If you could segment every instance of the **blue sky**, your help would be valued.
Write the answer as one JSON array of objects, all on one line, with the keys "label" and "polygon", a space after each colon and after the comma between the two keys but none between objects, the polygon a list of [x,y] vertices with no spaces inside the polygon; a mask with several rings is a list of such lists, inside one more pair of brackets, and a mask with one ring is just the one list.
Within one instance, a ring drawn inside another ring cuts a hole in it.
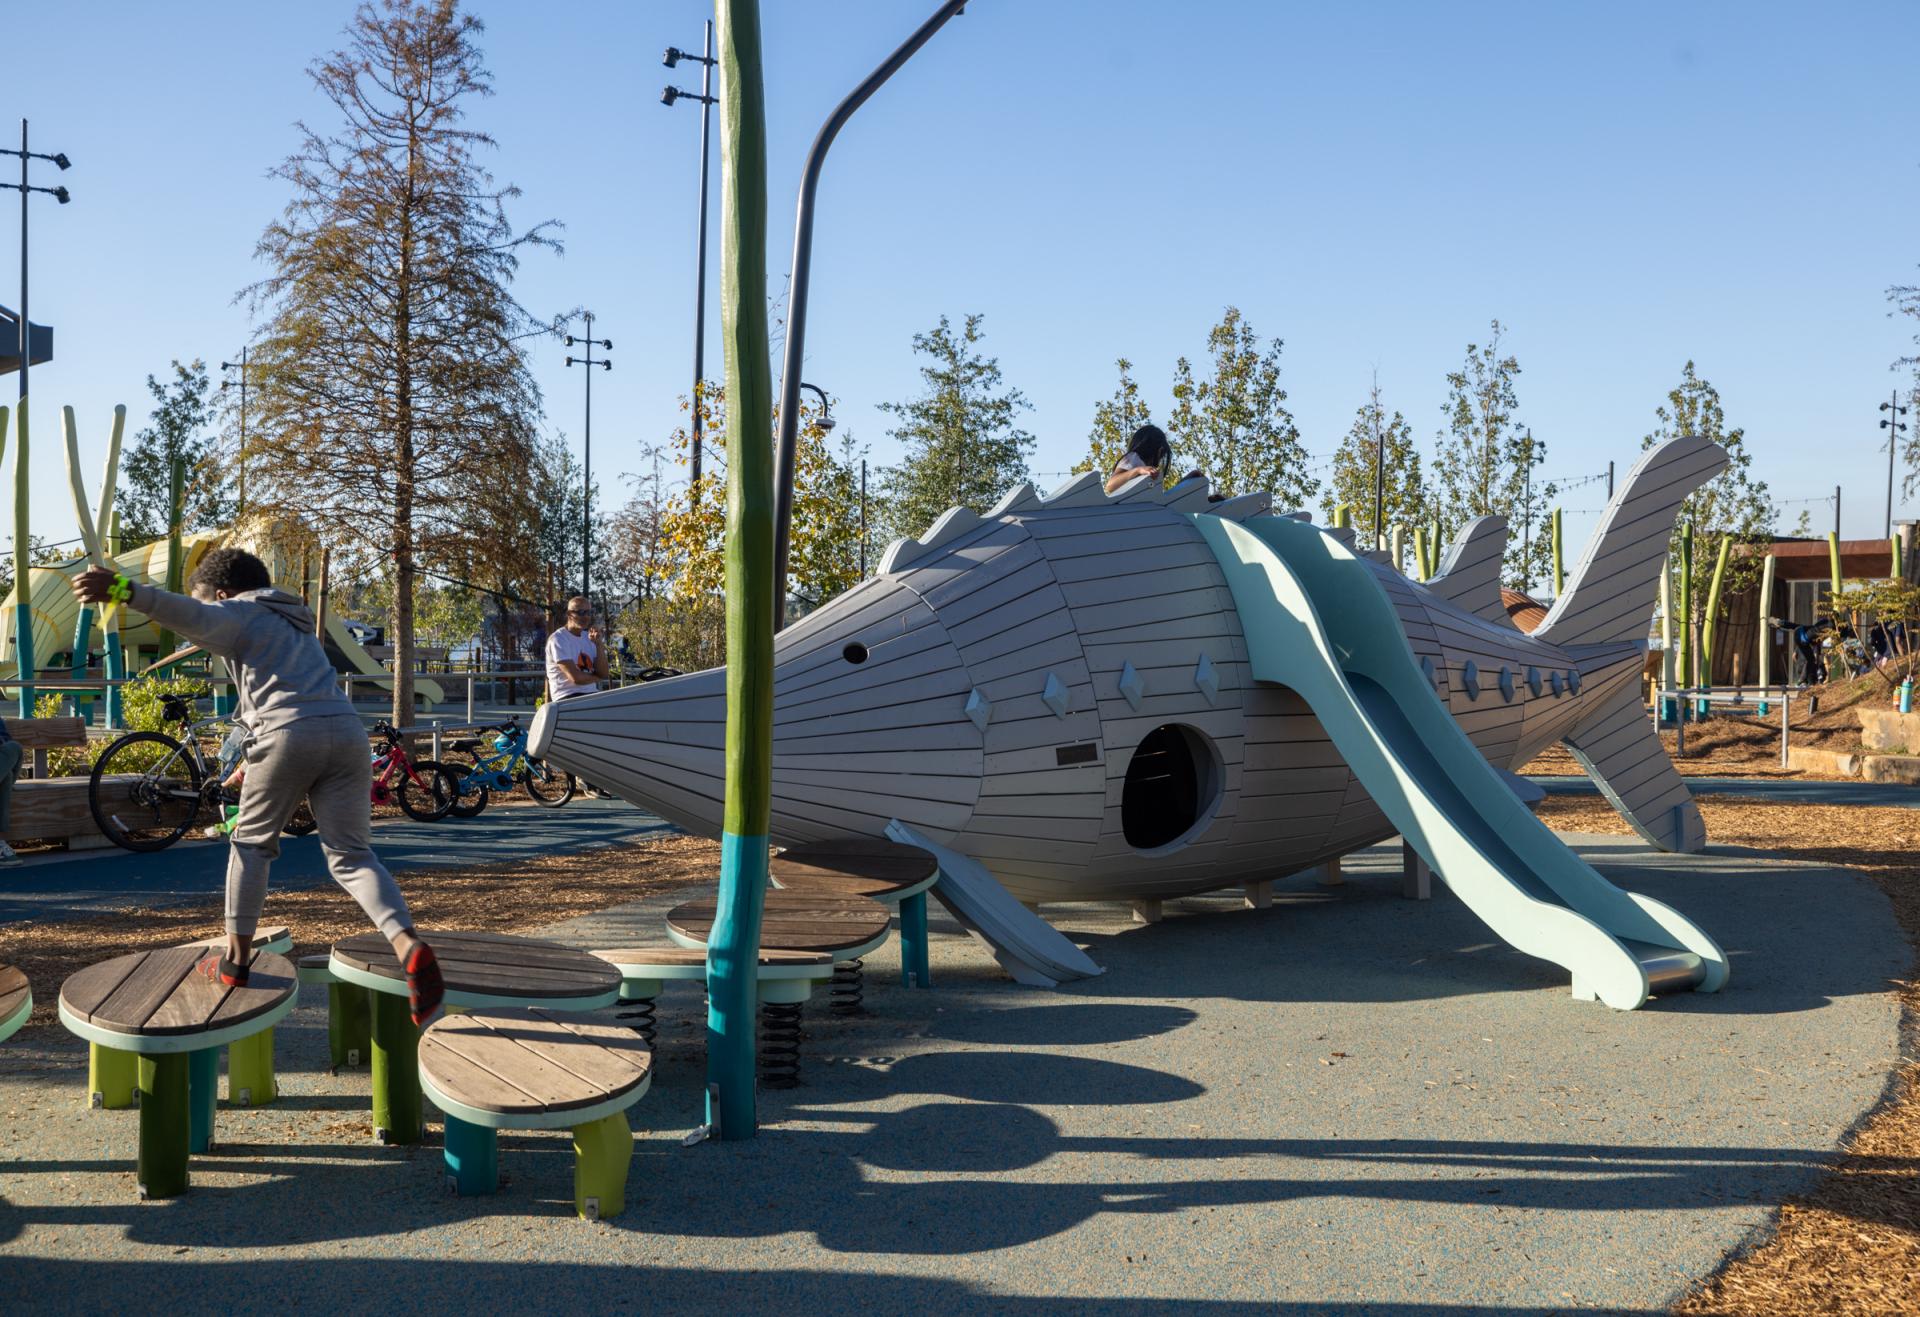
[{"label": "blue sky", "polygon": [[[1519,414],[1549,446],[1548,474],[1571,478],[1629,462],[1688,358],[1717,386],[1778,498],[1805,501],[1843,484],[1846,535],[1881,533],[1887,464],[1875,424],[1915,325],[1886,317],[1885,286],[1920,279],[1920,143],[1910,82],[1889,56],[1912,47],[1920,11],[1910,4],[1315,5],[976,0],[856,117],[833,150],[822,187],[806,377],[837,397],[837,413],[883,464],[898,455],[877,405],[917,390],[910,337],[944,315],[985,314],[988,346],[1031,402],[1037,473],[1063,472],[1083,453],[1092,404],[1113,389],[1113,358],[1127,355],[1161,415],[1176,356],[1202,354],[1205,332],[1229,302],[1285,347],[1285,380],[1310,452],[1332,451],[1377,371],[1387,401],[1431,444],[1451,370],[1498,316],[1522,365]],[[52,408],[77,406],[90,470],[97,467],[113,402],[146,419],[145,376],[177,357],[231,358],[250,329],[235,293],[260,275],[252,245],[287,197],[266,171],[296,145],[295,119],[330,120],[302,70],[337,40],[352,5],[203,3],[40,5],[9,18],[10,74],[0,88],[0,136],[31,116],[36,148],[70,154],[71,206],[34,199],[33,312],[58,330],[58,362],[36,370],[35,530],[57,539],[74,533]],[[500,141],[491,167],[524,190],[515,221],[563,220],[566,254],[529,256],[516,291],[536,313],[591,306],[617,364],[595,381],[595,464],[608,494],[676,424],[690,369],[698,110],[657,103],[666,80],[661,48],[697,46],[709,7],[692,0],[540,6],[479,2],[497,94],[473,118]],[[831,106],[931,10],[931,0],[764,4],[770,114],[770,266],[777,288],[789,261],[793,199],[807,145]],[[535,352],[551,426],[580,441],[581,380],[556,343]],[[0,200],[0,303],[16,301],[17,205]],[[1570,540],[1583,535],[1601,498],[1593,485],[1567,494]],[[709,373],[718,375],[717,314],[710,314]]]}]

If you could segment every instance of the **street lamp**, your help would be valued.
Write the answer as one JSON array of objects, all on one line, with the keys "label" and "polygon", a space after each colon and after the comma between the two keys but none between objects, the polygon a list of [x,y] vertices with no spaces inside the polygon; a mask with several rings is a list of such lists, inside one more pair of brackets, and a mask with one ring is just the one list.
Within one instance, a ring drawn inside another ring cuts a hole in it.
[{"label": "street lamp", "polygon": [[1879,405],[1878,411],[1890,414],[1879,421],[1879,428],[1888,430],[1889,464],[1886,510],[1886,536],[1891,541],[1894,491],[1895,455],[1899,434],[1908,430],[1908,425],[1898,419],[1910,410],[1899,404],[1899,392],[1895,390],[1890,401]]},{"label": "street lamp", "polygon": [[809,383],[802,382],[799,388],[813,392],[820,400],[820,414],[815,424],[822,433],[830,433],[835,427],[835,421],[831,416],[827,397],[821,389]]},{"label": "street lamp", "polygon": [[0,154],[15,155],[20,159],[20,183],[0,186],[17,188],[21,194],[21,265],[18,334],[20,364],[19,396],[24,399],[27,395],[30,358],[30,340],[28,294],[28,198],[31,193],[38,192],[54,196],[60,205],[70,203],[70,194],[64,186],[46,187],[30,186],[28,179],[28,162],[33,159],[47,160],[65,172],[72,162],[63,153],[36,153],[29,150],[28,121],[22,118],[21,146],[19,150],[0,149]]},{"label": "street lamp", "polygon": [[[223,373],[237,369],[240,404],[239,409],[240,426],[238,464],[238,501],[236,517],[245,515],[245,457],[248,379],[247,372],[249,346],[243,345],[240,362],[221,361],[220,369]],[[235,383],[233,379],[223,378],[221,388],[223,392]]]},{"label": "street lamp", "polygon": [[807,156],[797,206],[776,444],[774,557],[774,631],[783,629],[786,619],[786,591],[796,449],[801,364],[804,358],[814,204],[826,153],[851,116],[952,17],[963,9],[967,0],[943,0],[938,9],[876,69],[839,103],[818,132]]},{"label": "street lamp", "polygon": [[670,46],[664,53],[663,65],[671,70],[682,60],[697,62],[703,66],[702,89],[698,95],[670,86],[664,89],[661,101],[670,108],[681,98],[701,103],[700,168],[696,254],[696,309],[694,341],[691,441],[692,463],[692,497],[697,500],[702,469],[704,304],[707,234],[707,207],[709,164],[709,133],[712,107],[717,103],[711,84],[716,61],[712,53],[713,21],[705,23],[704,53],[697,56]]},{"label": "street lamp", "polygon": [[578,358],[569,355],[564,359],[567,368],[579,363],[585,367],[585,395],[583,552],[581,594],[590,600],[590,576],[592,520],[591,447],[591,369],[596,366],[610,371],[612,363],[604,358],[597,360],[592,356],[595,346],[610,352],[612,347],[611,340],[591,338],[594,315],[587,311],[584,315],[587,337],[580,338],[570,335],[564,337],[565,346],[584,345],[585,356]]}]

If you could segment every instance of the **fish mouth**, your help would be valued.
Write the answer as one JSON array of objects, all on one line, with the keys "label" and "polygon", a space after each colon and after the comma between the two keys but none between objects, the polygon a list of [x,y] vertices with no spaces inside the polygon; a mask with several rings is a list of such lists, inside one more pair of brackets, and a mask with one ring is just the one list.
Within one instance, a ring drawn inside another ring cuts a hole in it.
[{"label": "fish mouth", "polygon": [[555,700],[541,707],[529,730],[528,753],[698,833],[719,834],[724,800],[724,667],[710,670]]}]

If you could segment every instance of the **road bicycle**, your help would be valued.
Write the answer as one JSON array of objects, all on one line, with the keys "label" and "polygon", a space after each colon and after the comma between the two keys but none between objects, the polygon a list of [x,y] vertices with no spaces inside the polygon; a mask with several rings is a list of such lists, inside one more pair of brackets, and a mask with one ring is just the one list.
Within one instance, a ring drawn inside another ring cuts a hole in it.
[{"label": "road bicycle", "polygon": [[526,754],[526,733],[515,718],[486,730],[487,736],[452,741],[451,749],[468,754],[473,763],[455,767],[456,798],[451,811],[456,817],[471,818],[485,810],[494,791],[508,792],[519,786],[537,804],[554,809],[567,804],[576,793],[575,777]]}]

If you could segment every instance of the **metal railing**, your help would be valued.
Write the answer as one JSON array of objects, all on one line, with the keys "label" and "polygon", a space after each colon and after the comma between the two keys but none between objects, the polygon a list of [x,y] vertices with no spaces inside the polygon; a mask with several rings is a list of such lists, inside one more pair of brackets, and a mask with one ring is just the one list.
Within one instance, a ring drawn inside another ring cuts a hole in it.
[{"label": "metal railing", "polygon": [[1676,733],[1676,756],[1684,755],[1689,705],[1730,706],[1737,710],[1751,708],[1757,717],[1769,717],[1771,705],[1777,702],[1780,709],[1780,766],[1788,767],[1790,740],[1790,711],[1794,698],[1804,698],[1811,709],[1817,709],[1818,689],[1804,685],[1783,685],[1762,688],[1728,687],[1663,687],[1657,691],[1654,712],[1656,726],[1672,725]]}]

